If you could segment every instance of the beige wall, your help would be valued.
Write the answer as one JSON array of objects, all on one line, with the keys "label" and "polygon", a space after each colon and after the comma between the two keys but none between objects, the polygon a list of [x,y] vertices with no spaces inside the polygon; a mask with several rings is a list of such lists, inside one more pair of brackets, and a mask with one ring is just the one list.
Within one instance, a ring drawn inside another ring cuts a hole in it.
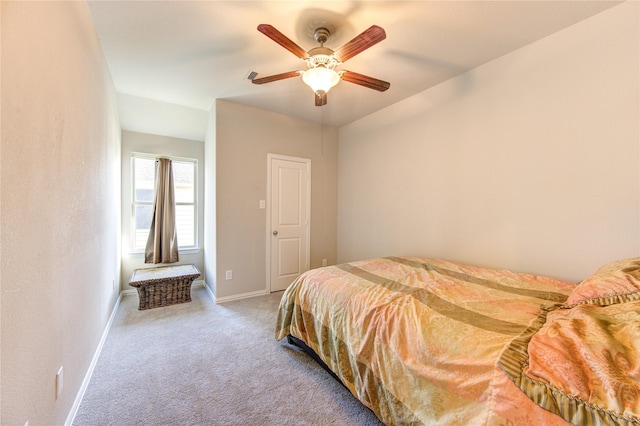
[{"label": "beige wall", "polygon": [[122,290],[134,290],[128,284],[131,275],[136,268],[146,268],[163,265],[144,264],[144,257],[142,253],[132,254],[131,231],[131,153],[140,153],[156,155],[163,155],[196,159],[198,163],[198,196],[197,200],[198,214],[198,244],[201,249],[197,252],[190,250],[179,254],[180,259],[178,264],[194,264],[202,272],[198,280],[205,280],[203,240],[204,242],[204,172],[205,168],[204,159],[204,142],[129,131],[122,131],[122,138],[122,241]]},{"label": "beige wall", "polygon": [[[1,254],[1,425],[45,425],[64,424],[72,408],[117,299],[119,282],[120,154],[120,130],[116,113],[117,103],[115,91],[93,28],[92,20],[85,2],[3,2],[1,6],[2,34]],[[59,399],[55,398],[55,374],[63,366],[64,387]]]},{"label": "beige wall", "polygon": [[639,121],[639,2],[626,2],[580,23],[340,129],[338,224],[338,261],[345,261],[383,255],[416,255],[440,257],[476,264],[539,273],[575,281],[582,279],[600,265],[612,259],[637,256],[640,248]]},{"label": "beige wall", "polygon": [[[208,284],[214,288],[216,300],[265,291],[267,287],[266,272],[266,209],[259,209],[259,200],[266,200],[267,188],[267,154],[271,153],[311,159],[311,268],[319,267],[324,257],[331,264],[336,262],[336,220],[337,130],[294,118],[218,99],[216,106],[216,178],[216,266],[217,270],[215,285],[208,280]],[[233,270],[233,280],[225,280],[225,270]]]}]

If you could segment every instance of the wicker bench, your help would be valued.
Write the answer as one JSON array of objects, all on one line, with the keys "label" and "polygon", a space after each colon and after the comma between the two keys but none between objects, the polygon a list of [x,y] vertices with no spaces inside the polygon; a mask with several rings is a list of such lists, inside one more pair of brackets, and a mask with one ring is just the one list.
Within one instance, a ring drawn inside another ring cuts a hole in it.
[{"label": "wicker bench", "polygon": [[177,265],[175,266],[169,266],[141,269],[136,269],[133,273],[129,282],[130,286],[137,288],[139,299],[139,310],[142,310],[182,303],[191,302],[191,296],[190,291],[193,280],[201,275],[199,271],[194,265]]}]

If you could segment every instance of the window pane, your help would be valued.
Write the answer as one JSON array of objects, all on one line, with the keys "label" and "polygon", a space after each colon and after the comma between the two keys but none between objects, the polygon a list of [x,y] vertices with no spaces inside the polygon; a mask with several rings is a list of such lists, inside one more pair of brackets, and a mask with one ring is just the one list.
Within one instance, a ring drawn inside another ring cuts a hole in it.
[{"label": "window pane", "polygon": [[152,218],[153,210],[153,206],[149,205],[137,205],[135,208],[134,227],[135,231],[135,249],[144,249],[146,245]]},{"label": "window pane", "polygon": [[178,242],[179,247],[190,247],[195,246],[195,209],[193,205],[176,205],[176,223]]},{"label": "window pane", "polygon": [[155,160],[151,159],[134,157],[134,187],[135,201],[149,202],[153,202],[155,171]]},{"label": "window pane", "polygon": [[172,164],[174,178],[175,200],[176,203],[194,203],[195,201],[194,181],[195,169],[195,163],[191,162],[182,162],[174,161]]},{"label": "window pane", "polygon": [[[196,193],[196,177],[197,165],[196,161],[172,160],[172,164],[175,196],[176,226],[179,248],[189,248],[196,247],[197,242]],[[132,221],[134,226],[133,245],[136,252],[144,251],[148,237],[153,211],[155,183],[156,160],[152,158],[138,157],[133,156],[133,199],[134,204]]]}]

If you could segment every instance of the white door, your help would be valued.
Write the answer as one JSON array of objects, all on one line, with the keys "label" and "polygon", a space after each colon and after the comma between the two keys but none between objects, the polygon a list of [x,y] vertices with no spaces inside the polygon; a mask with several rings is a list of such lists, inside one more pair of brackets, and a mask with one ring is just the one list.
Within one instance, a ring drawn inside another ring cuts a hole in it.
[{"label": "white door", "polygon": [[268,154],[269,183],[268,188],[269,193],[268,227],[267,264],[269,287],[270,292],[284,290],[296,277],[309,268],[310,190],[310,160],[306,159]]}]

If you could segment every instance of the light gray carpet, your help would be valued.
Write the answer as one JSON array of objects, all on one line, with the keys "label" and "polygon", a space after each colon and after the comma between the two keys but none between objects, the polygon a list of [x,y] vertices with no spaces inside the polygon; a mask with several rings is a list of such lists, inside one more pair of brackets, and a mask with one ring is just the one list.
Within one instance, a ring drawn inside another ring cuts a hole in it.
[{"label": "light gray carpet", "polygon": [[304,353],[282,341],[277,343],[274,338],[275,316],[281,293],[247,299],[215,305],[202,286],[191,289],[193,302],[143,311],[137,311],[138,296],[124,296],[90,382],[73,424],[79,426],[124,425],[381,425],[372,412],[362,405],[343,387]]}]

